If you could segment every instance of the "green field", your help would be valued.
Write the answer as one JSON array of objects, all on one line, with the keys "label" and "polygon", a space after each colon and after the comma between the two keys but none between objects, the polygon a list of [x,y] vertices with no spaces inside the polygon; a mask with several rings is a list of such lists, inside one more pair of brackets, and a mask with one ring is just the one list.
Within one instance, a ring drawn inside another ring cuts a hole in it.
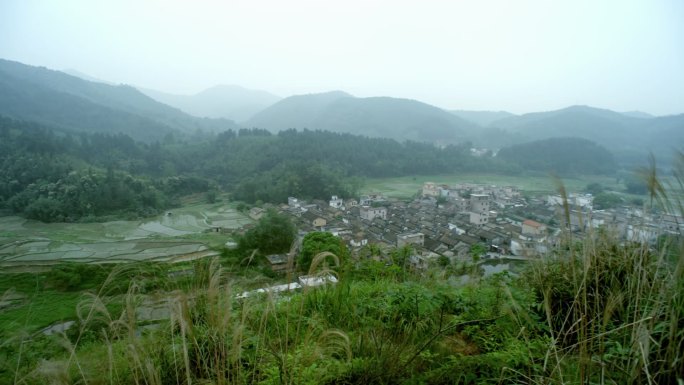
[{"label": "green field", "polygon": [[250,218],[235,210],[231,205],[224,203],[210,204],[190,203],[182,207],[171,210],[159,216],[139,221],[115,221],[100,223],[43,223],[14,216],[0,217],[0,264],[3,268],[23,266],[37,266],[64,261],[72,261],[96,263],[100,262],[117,263],[131,261],[178,261],[199,258],[213,253],[209,246],[223,245],[228,237],[217,233],[205,233],[206,230],[216,227],[227,229],[236,229],[252,222]]},{"label": "green field", "polygon": [[[422,187],[424,182],[432,182],[450,185],[461,183],[489,184],[500,186],[515,186],[526,192],[534,193],[553,192],[557,191],[554,179],[550,176],[512,176],[489,174],[463,174],[459,175],[443,175],[383,178],[367,179],[365,185],[361,188],[361,193],[380,192],[389,197],[398,198],[408,198],[414,196]],[[568,192],[581,192],[589,183],[598,182],[608,189],[619,191],[624,189],[624,185],[616,183],[616,178],[608,176],[585,176],[578,178],[561,178]]]}]

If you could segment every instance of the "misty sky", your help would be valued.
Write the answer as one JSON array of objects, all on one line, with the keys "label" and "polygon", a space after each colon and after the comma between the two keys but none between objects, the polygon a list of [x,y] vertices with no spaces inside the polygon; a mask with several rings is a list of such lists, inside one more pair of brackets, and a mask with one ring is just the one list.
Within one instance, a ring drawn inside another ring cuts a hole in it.
[{"label": "misty sky", "polygon": [[684,0],[628,0],[514,1],[510,0],[434,1],[361,0],[187,1],[100,0],[66,1],[0,0],[0,58],[56,69],[75,69],[103,80],[146,87],[168,92],[192,94],[217,84],[235,84],[284,96],[341,89],[358,96],[388,96],[412,98],[449,109],[506,110],[517,113],[556,109],[577,103],[621,111],[640,110],[659,115],[684,113]]}]

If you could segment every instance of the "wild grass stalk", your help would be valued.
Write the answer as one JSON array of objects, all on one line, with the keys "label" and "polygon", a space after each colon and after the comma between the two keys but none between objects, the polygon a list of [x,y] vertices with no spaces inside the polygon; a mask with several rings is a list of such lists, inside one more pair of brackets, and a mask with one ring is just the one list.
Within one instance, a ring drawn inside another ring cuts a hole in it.
[{"label": "wild grass stalk", "polygon": [[[684,287],[681,282],[684,263],[681,234],[674,238],[676,243],[652,245],[644,242],[621,241],[615,234],[605,230],[588,228],[575,237],[568,230],[556,258],[538,264],[531,272],[531,281],[541,296],[552,342],[546,356],[553,359],[555,366],[545,365],[546,379],[557,383],[578,382],[649,384],[681,381],[684,376],[681,353],[684,342],[681,327],[684,323],[684,303],[681,299]],[[683,215],[681,200],[668,197],[677,187],[682,191],[681,176],[684,170],[681,153],[675,175],[678,186],[668,189],[662,184],[652,161],[650,167],[640,171],[646,180],[653,204],[658,204],[663,212]],[[569,225],[567,202],[564,196],[565,223]]]}]

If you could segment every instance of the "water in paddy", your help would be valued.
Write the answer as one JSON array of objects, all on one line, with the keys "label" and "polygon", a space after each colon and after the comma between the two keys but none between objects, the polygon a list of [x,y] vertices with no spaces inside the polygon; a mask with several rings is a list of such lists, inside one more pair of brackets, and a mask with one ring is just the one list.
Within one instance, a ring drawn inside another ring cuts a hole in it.
[{"label": "water in paddy", "polygon": [[483,276],[486,277],[499,273],[506,271],[508,271],[511,275],[516,276],[523,270],[527,263],[526,261],[511,260],[507,260],[488,260],[481,264],[480,267],[484,272]]}]

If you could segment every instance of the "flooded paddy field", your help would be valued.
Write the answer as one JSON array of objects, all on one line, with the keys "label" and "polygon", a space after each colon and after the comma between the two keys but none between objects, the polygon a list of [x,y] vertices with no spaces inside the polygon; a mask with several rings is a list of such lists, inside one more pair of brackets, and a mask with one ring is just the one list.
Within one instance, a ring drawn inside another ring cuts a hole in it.
[{"label": "flooded paddy field", "polygon": [[99,223],[43,223],[14,216],[0,217],[0,267],[36,266],[47,265],[65,261],[91,263],[119,263],[141,261],[161,261],[168,262],[185,261],[216,254],[209,246],[209,242],[224,243],[228,236],[221,234],[204,235],[208,229],[221,228],[226,230],[237,229],[253,221],[229,205],[219,203],[217,204],[194,204],[170,210],[158,216],[138,221],[115,221]]}]

